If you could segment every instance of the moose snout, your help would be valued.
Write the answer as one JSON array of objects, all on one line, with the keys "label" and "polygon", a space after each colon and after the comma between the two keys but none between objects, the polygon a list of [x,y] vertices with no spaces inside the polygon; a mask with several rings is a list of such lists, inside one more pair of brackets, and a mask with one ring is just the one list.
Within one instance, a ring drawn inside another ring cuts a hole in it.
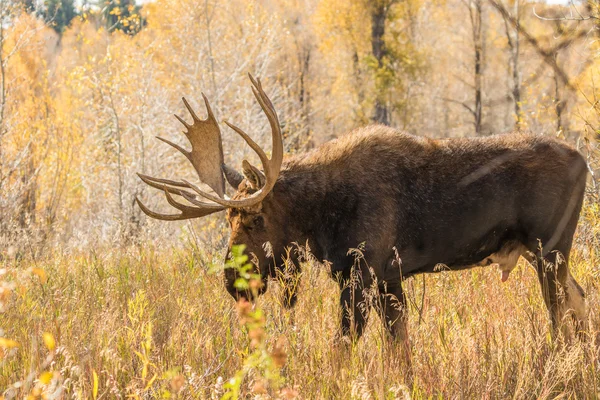
[{"label": "moose snout", "polygon": [[252,300],[252,296],[250,292],[243,290],[238,290],[235,284],[239,277],[239,273],[233,268],[226,268],[224,272],[225,284],[226,289],[231,296],[237,301],[241,299],[245,299],[250,301]]},{"label": "moose snout", "polygon": [[[226,290],[237,301],[244,299],[250,301],[255,300],[255,297],[260,296],[267,291],[268,277],[261,276],[260,281],[253,280],[241,282],[242,285],[247,285],[248,289],[240,289],[236,284],[240,279],[245,280],[245,279],[235,267],[227,266],[224,271],[224,278]],[[232,256],[230,250],[228,250],[226,260],[230,260]]]}]

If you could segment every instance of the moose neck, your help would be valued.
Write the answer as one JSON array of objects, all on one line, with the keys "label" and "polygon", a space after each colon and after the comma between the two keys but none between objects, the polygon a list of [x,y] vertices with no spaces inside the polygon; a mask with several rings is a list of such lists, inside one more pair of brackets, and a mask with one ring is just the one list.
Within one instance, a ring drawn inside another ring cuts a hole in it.
[{"label": "moose neck", "polygon": [[353,209],[355,202],[354,193],[348,191],[340,180],[335,178],[335,170],[312,164],[290,163],[282,170],[274,189],[274,199],[281,217],[280,221],[282,233],[288,242],[296,242],[300,244],[308,244],[314,256],[321,260],[325,258],[334,245],[337,235],[344,230],[344,219]]}]

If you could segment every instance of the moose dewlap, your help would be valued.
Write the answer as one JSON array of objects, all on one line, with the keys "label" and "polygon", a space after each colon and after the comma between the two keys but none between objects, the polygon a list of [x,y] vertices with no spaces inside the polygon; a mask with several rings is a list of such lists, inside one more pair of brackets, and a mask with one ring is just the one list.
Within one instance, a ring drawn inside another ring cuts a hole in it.
[{"label": "moose dewlap", "polygon": [[[236,298],[250,298],[266,290],[268,278],[285,268],[293,273],[284,275],[283,284],[287,286],[285,304],[292,306],[296,299],[296,279],[293,275],[299,273],[299,253],[287,251],[293,243],[307,243],[316,258],[331,263],[332,276],[340,283],[341,325],[343,334],[361,336],[369,312],[358,306],[363,300],[363,289],[372,285],[373,279],[368,267],[372,268],[379,287],[381,311],[391,335],[405,337],[406,301],[401,284],[402,280],[415,274],[440,270],[435,266],[442,264],[453,270],[498,263],[505,281],[520,256],[524,256],[537,270],[545,301],[555,330],[563,325],[565,315],[572,316],[578,329],[584,329],[585,317],[584,292],[569,272],[568,259],[583,199],[587,173],[586,162],[577,151],[564,142],[548,137],[513,134],[480,138],[435,140],[412,136],[384,126],[371,126],[357,130],[305,154],[291,156],[285,160],[279,120],[273,105],[263,90],[260,81],[250,77],[254,94],[270,123],[273,145],[271,158],[241,129],[226,122],[259,156],[264,172],[243,160],[243,174],[224,164],[219,126],[206,99],[207,120],[200,120],[184,100],[193,120],[192,125],[178,117],[187,129],[186,134],[191,144],[190,151],[163,139],[189,158],[200,179],[214,191],[208,194],[190,182],[161,179],[140,175],[144,182],[163,191],[169,204],[180,211],[176,214],[161,214],[151,211],[138,201],[143,211],[151,217],[166,220],[197,218],[226,209],[231,231],[229,247],[244,244],[264,282],[259,291],[238,291],[234,285],[239,273],[234,269],[225,269],[225,287]],[[357,261],[347,250],[364,245],[363,258]],[[231,199],[225,196],[225,179],[236,189]]]}]

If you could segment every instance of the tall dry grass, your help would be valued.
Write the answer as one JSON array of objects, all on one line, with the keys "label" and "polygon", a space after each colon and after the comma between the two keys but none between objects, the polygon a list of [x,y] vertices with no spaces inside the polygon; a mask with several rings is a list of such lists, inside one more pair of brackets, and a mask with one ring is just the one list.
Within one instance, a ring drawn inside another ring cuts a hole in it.
[{"label": "tall dry grass", "polygon": [[[298,303],[292,312],[282,306],[279,286],[273,284],[257,304],[265,318],[259,334],[267,359],[277,345],[284,354],[274,368],[278,387],[270,387],[260,360],[249,366],[248,361],[257,350],[257,332],[240,324],[239,311],[224,288],[221,275],[210,272],[212,266],[221,264],[220,249],[177,248],[159,249],[145,243],[123,250],[105,249],[71,252],[56,250],[37,259],[5,256],[0,263],[1,284],[0,343],[0,393],[6,398],[101,398],[221,398],[227,391],[231,379],[243,371],[239,397],[402,399],[407,398],[540,398],[598,398],[600,394],[600,357],[593,339],[562,347],[551,340],[547,315],[534,269],[523,261],[504,285],[493,267],[420,276],[405,281],[410,303],[411,368],[399,347],[388,341],[377,315],[372,312],[366,335],[350,350],[336,343],[339,313],[337,284],[329,278],[326,268],[314,263],[305,264]],[[600,256],[597,238],[600,227],[598,203],[586,206],[571,261],[573,273],[586,292],[590,313],[591,336],[595,338],[600,322]]]}]

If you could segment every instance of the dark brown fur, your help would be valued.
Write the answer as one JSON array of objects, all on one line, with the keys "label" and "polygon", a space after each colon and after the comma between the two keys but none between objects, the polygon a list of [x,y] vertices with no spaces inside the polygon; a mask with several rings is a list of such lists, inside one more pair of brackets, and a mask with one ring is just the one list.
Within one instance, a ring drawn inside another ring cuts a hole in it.
[{"label": "dark brown fur", "polygon": [[[364,287],[371,285],[372,279],[365,266],[365,262],[373,269],[381,290],[388,294],[381,297],[388,327],[392,334],[403,337],[405,300],[400,281],[417,273],[434,272],[440,263],[451,269],[461,269],[494,262],[493,255],[524,254],[537,267],[545,298],[555,327],[559,326],[568,309],[583,324],[583,291],[570,275],[567,262],[583,199],[587,170],[586,162],[578,152],[564,142],[547,137],[516,134],[480,138],[435,140],[412,136],[383,126],[370,126],[324,145],[307,154],[291,157],[285,163],[274,189],[259,206],[249,210],[228,210],[228,217],[232,230],[230,245],[243,244],[258,257],[263,277],[273,276],[292,242],[307,243],[318,260],[330,262],[333,276],[340,281],[343,333],[360,335],[366,321],[366,313],[360,313],[356,307],[362,298],[362,286],[347,285],[356,258],[348,253],[349,249],[363,245],[364,262],[355,269]],[[234,289],[235,272],[226,270],[226,285],[232,296],[242,296]],[[254,191],[246,178],[240,185],[236,197],[244,197]],[[262,246],[267,241],[272,244],[275,263],[267,259]],[[401,261],[401,269],[396,261],[396,251]],[[294,294],[288,302],[292,306],[296,299]]]}]

